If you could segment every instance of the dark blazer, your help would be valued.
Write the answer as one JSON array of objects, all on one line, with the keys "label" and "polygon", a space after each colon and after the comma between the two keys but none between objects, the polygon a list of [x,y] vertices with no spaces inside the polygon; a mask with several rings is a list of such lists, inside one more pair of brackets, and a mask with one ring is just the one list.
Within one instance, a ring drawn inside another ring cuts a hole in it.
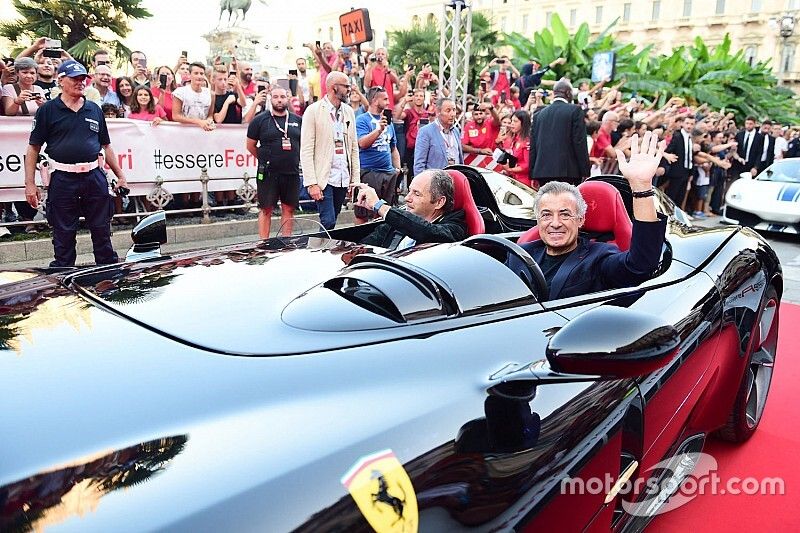
[{"label": "dark blazer", "polygon": [[762,163],[761,158],[763,150],[763,141],[761,150],[755,158],[757,160],[755,165],[759,173],[761,172],[771,165],[774,161],[775,144],[776,138],[771,135],[761,136],[767,144],[767,158]]},{"label": "dark blazer", "polygon": [[[640,222],[634,220],[630,250],[622,253],[615,245],[599,242],[592,242],[583,236],[579,237],[578,246],[562,264],[553,278],[549,296],[551,300],[575,296],[608,289],[633,286],[650,279],[658,266],[661,255],[667,221],[666,217],[659,215],[658,222]],[[541,263],[546,252],[544,241],[538,240],[521,245],[537,263]]]},{"label": "dark blazer", "polygon": [[391,249],[396,248],[400,241],[407,236],[415,240],[417,244],[437,242],[455,242],[467,238],[467,229],[464,211],[460,209],[451,211],[432,223],[427,221],[411,212],[392,207],[386,215],[384,221],[370,234],[360,241],[363,244],[373,245]]},{"label": "dark blazer", "polygon": [[686,147],[684,141],[683,134],[678,130],[673,133],[673,134],[669,144],[665,150],[665,153],[674,154],[678,156],[678,160],[668,166],[665,173],[665,177],[670,178],[687,178],[692,174],[692,170],[685,168],[685,153]]},{"label": "dark blazer", "polygon": [[[750,151],[750,157],[744,165],[738,164],[736,168],[736,173],[750,171],[760,160],[763,149],[764,138],[756,129],[755,132]],[[736,134],[735,139],[738,144],[737,153],[742,159],[746,159],[746,148],[744,139],[745,135],[745,130],[741,130]]]},{"label": "dark blazer", "polygon": [[533,179],[537,179],[540,183],[560,179],[576,184],[590,175],[590,164],[588,152],[586,128],[583,111],[579,106],[560,101],[556,101],[532,116],[529,176]]}]

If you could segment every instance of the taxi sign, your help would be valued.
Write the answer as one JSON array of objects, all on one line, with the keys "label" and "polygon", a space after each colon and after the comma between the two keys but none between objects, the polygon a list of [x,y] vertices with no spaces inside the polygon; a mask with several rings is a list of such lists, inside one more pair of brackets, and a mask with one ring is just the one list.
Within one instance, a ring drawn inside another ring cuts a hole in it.
[{"label": "taxi sign", "polygon": [[343,45],[350,46],[359,44],[373,40],[373,32],[370,24],[369,13],[367,9],[363,8],[357,9],[341,15],[339,18]]},{"label": "taxi sign", "polygon": [[366,519],[377,533],[416,533],[418,529],[418,510],[416,497],[411,480],[392,450],[388,449],[360,458],[341,479],[341,483],[346,487]]}]

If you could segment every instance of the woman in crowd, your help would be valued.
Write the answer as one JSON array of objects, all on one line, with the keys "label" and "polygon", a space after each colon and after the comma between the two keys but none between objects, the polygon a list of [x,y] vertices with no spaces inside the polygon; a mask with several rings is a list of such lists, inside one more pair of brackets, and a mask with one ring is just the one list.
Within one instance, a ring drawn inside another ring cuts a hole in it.
[{"label": "woman in crowd", "polygon": [[123,76],[116,79],[116,92],[120,102],[121,102],[120,110],[123,111],[123,117],[127,117],[130,113],[131,107],[130,107],[133,101],[133,89],[134,85],[132,79],[127,76]]},{"label": "woman in crowd", "polygon": [[511,116],[503,116],[501,119],[501,123],[498,135],[495,141],[496,147],[505,150],[511,150],[512,134],[510,130],[511,120]]},{"label": "woman in crowd", "polygon": [[30,57],[21,57],[14,62],[14,67],[17,77],[16,83],[8,83],[2,87],[2,104],[5,116],[33,116],[38,108],[45,103],[45,94],[43,89],[35,83],[37,79],[37,63]]},{"label": "woman in crowd", "polygon": [[166,115],[165,111],[160,105],[156,103],[150,88],[146,86],[138,86],[135,90],[133,99],[128,117],[129,119],[150,121],[154,126],[166,119]]},{"label": "woman in crowd", "polygon": [[[499,165],[505,174],[528,186],[533,186],[529,177],[529,160],[530,117],[527,111],[522,110],[518,110],[511,115],[511,119],[509,127],[510,136],[509,147],[506,151],[517,159],[513,166],[509,163]],[[538,183],[534,185],[538,189]]]},{"label": "woman in crowd", "polygon": [[[157,69],[153,84],[151,89],[153,97],[157,100],[157,104],[162,107],[166,115],[166,120],[172,120],[172,93],[177,87],[174,74],[171,68],[167,66],[162,66]],[[165,88],[161,89],[161,76],[166,76],[166,84]]]}]

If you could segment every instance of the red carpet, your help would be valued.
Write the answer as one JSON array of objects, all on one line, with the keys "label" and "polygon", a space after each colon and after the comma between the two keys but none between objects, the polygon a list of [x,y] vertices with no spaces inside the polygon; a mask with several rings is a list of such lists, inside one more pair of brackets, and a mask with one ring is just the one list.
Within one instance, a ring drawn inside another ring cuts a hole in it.
[{"label": "red carpet", "polygon": [[783,478],[784,495],[754,494],[700,495],[686,505],[655,518],[647,530],[656,532],[715,531],[800,531],[800,416],[800,365],[798,357],[800,350],[800,337],[796,329],[800,323],[800,306],[783,303],[781,307],[778,349],[772,383],[765,412],[758,429],[752,438],[742,445],[733,445],[710,438],[704,451],[716,459],[719,466],[718,475],[723,485],[733,478]]}]

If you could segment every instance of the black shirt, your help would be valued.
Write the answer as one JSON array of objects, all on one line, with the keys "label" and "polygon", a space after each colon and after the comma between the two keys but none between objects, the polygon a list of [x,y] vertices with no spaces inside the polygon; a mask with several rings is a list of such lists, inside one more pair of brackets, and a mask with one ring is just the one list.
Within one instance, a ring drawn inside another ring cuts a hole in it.
[{"label": "black shirt", "polygon": [[44,91],[46,100],[51,100],[51,89],[57,86],[56,81],[46,82],[38,80],[33,84],[41,87]]},{"label": "black shirt", "polygon": [[572,252],[567,253],[554,256],[545,253],[541,264],[539,265],[542,270],[544,276],[548,286],[551,286],[554,277],[565,260],[570,256]]},{"label": "black shirt", "polygon": [[[224,124],[242,124],[242,108],[236,100],[228,106],[226,115],[222,122]],[[221,111],[225,101],[231,95],[238,99],[237,93],[229,91],[222,95],[215,95],[214,108],[214,112],[217,113]]]},{"label": "black shirt", "polygon": [[[273,117],[271,113],[264,112],[256,116],[248,127],[247,137],[258,141],[258,156],[259,162],[270,162],[269,170],[273,172],[290,173],[294,174],[298,173],[300,158],[300,145],[301,117],[289,112],[286,116]],[[281,129],[285,130],[291,144],[291,150],[282,149],[284,134]]]},{"label": "black shirt", "polygon": [[102,146],[110,144],[110,139],[104,115],[98,105],[84,98],[82,106],[76,113],[66,106],[60,96],[47,102],[38,109],[33,120],[29,144],[37,146],[47,145],[45,151],[50,158],[60,163],[71,164],[96,161]]}]

